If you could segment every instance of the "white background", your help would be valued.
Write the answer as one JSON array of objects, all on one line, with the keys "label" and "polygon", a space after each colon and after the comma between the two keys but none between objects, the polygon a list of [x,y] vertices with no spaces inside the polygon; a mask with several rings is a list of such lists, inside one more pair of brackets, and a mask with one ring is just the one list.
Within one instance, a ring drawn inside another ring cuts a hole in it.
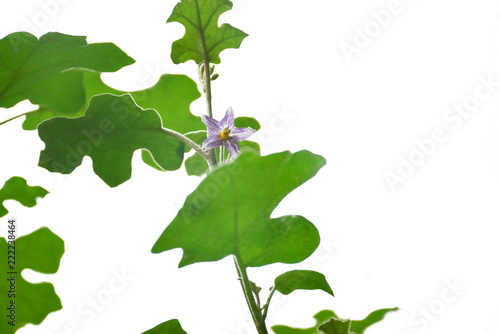
[{"label": "white background", "polygon": [[[318,175],[284,200],[273,215],[301,214],[316,224],[323,239],[320,248],[307,262],[296,265],[277,264],[249,270],[250,277],[266,290],[278,274],[295,268],[314,269],[325,274],[335,294],[334,298],[320,291],[299,291],[287,296],[276,295],[267,323],[312,327],[314,314],[323,309],[332,309],[343,318],[361,319],[376,308],[401,307],[365,334],[500,333],[500,272],[498,268],[500,203],[500,124],[499,85],[461,123],[446,111],[467,101],[472,103],[477,89],[486,95],[480,77],[500,81],[499,1],[487,0],[401,0],[395,14],[381,26],[372,15],[392,6],[390,0],[308,0],[237,0],[232,11],[221,16],[220,23],[227,22],[249,34],[239,50],[228,50],[221,53],[220,77],[213,85],[215,118],[221,118],[230,105],[238,116],[254,116],[264,127],[256,137],[264,154],[307,149],[324,156],[328,162]],[[163,174],[143,165],[138,154],[134,155],[132,180],[111,190],[93,172],[89,157],[70,175],[61,176],[36,166],[39,152],[44,146],[36,132],[23,132],[20,119],[0,127],[0,183],[15,175],[25,177],[31,185],[40,185],[52,192],[32,210],[12,201],[5,202],[12,216],[19,221],[19,234],[27,234],[45,225],[65,240],[65,252],[57,275],[23,272],[30,281],[52,281],[65,308],[49,315],[40,326],[25,326],[19,334],[108,333],[137,334],[176,317],[188,333],[254,333],[231,258],[214,263],[201,263],[177,270],[181,249],[153,255],[149,249],[201,179],[185,176],[184,171]],[[114,1],[27,0],[0,4],[0,36],[25,29],[39,37],[49,31],[88,36],[88,42],[113,42],[136,60],[136,64],[102,77],[109,84],[124,91],[151,87],[162,73],[181,73],[196,78],[196,64],[174,65],[169,58],[171,43],[184,35],[180,23],[164,24],[176,2],[172,0]],[[388,171],[397,175],[402,159],[420,162],[391,189],[386,179]],[[444,139],[425,157],[415,142],[428,140],[440,128]],[[25,102],[9,110],[0,110],[0,121],[34,108]],[[125,284],[115,283],[113,273],[125,271],[130,278]],[[99,312],[90,311],[89,301],[94,298],[106,303]],[[192,113],[200,115],[205,109],[202,98],[192,104]],[[358,50],[347,58],[340,48],[348,43]],[[371,37],[360,40],[359,30],[370,29]],[[121,291],[109,293],[109,283]]]}]

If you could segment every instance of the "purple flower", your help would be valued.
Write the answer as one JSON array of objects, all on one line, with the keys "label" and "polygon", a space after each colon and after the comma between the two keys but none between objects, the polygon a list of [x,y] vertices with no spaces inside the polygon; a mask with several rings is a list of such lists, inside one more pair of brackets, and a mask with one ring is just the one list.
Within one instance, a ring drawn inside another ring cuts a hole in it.
[{"label": "purple flower", "polygon": [[232,156],[236,156],[239,152],[239,148],[238,141],[242,141],[250,137],[255,131],[255,130],[249,127],[245,128],[238,128],[234,126],[234,114],[232,108],[228,108],[224,117],[220,122],[206,115],[202,115],[202,120],[208,130],[209,135],[207,139],[203,142],[202,147],[208,149],[212,149],[223,145]]}]

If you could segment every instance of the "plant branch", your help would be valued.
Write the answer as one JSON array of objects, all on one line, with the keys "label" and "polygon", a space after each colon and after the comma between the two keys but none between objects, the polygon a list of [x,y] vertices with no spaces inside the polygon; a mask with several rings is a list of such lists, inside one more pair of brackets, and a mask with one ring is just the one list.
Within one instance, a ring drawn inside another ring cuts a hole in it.
[{"label": "plant branch", "polygon": [[205,150],[196,143],[184,135],[173,130],[165,128],[163,128],[163,130],[174,137],[193,149],[205,159],[209,165],[210,169],[213,169],[217,164],[216,162],[214,163],[210,156],[210,151]]},{"label": "plant branch", "polygon": [[266,326],[263,318],[259,308],[254,298],[252,288],[246,272],[246,268],[242,264],[242,260],[238,255],[234,255],[234,260],[236,267],[241,283],[243,291],[255,325],[259,334],[268,334]]}]

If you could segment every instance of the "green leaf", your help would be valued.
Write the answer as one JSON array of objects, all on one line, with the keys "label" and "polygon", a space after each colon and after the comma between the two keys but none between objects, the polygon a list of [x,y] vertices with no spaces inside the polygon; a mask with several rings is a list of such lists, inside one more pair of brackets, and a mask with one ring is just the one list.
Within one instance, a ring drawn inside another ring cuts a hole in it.
[{"label": "green leaf", "polygon": [[351,320],[345,319],[341,319],[331,318],[330,320],[324,323],[318,327],[319,331],[325,334],[357,334],[350,331],[351,327]]},{"label": "green leaf", "polygon": [[333,296],[333,292],[331,288],[326,280],[324,275],[315,271],[307,270],[293,270],[280,275],[275,280],[275,289],[285,295],[287,295],[296,290],[301,289],[311,290],[318,289],[322,290]]},{"label": "green leaf", "polygon": [[6,200],[15,200],[19,202],[23,205],[27,207],[34,207],[36,204],[36,198],[40,197],[43,198],[49,192],[43,188],[38,186],[32,187],[27,185],[27,181],[23,178],[19,177],[13,177],[7,181],[6,181],[2,189],[0,189],[0,217],[4,216],[9,212],[2,203]]},{"label": "green leaf", "polygon": [[147,331],[142,333],[143,334],[187,334],[182,328],[178,320],[176,319],[172,319],[161,324]]},{"label": "green leaf", "polygon": [[[130,92],[137,104],[143,108],[151,108],[156,110],[161,117],[163,126],[181,133],[206,129],[200,117],[193,115],[190,111],[190,104],[201,96],[198,90],[195,82],[185,75],[179,75],[163,74],[156,84],[150,88],[138,91]],[[48,106],[42,106],[38,110],[27,115],[23,125],[23,129],[28,130],[34,130],[42,121],[56,116],[79,117],[84,115],[91,98],[95,95],[106,93],[117,95],[121,95],[128,92],[116,90],[103,83],[100,77],[100,73],[83,70],[73,70],[80,72],[83,77],[83,85],[85,89],[85,102],[77,112],[73,112],[69,110],[56,111]]]},{"label": "green leaf", "polygon": [[294,328],[283,325],[277,325],[270,327],[276,334],[322,334],[317,330],[318,326],[327,321],[333,317],[338,318],[334,312],[330,310],[323,310],[312,316],[316,321],[315,326],[308,328],[304,329]]},{"label": "green leaf", "polygon": [[85,116],[70,119],[58,117],[47,120],[38,126],[39,135],[46,145],[40,156],[39,165],[51,171],[66,174],[71,173],[76,167],[80,165],[84,156],[90,156],[93,161],[94,172],[105,182],[112,187],[119,185],[129,179],[131,175],[131,161],[134,151],[138,149],[147,149],[154,157],[157,164],[165,170],[176,170],[182,165],[184,150],[183,144],[166,132],[162,127],[160,116],[154,109],[143,109],[136,105],[132,97],[128,94],[117,96],[110,94],[103,94],[92,97]]},{"label": "green leaf", "polygon": [[382,320],[388,312],[396,311],[399,310],[396,306],[395,308],[391,308],[381,309],[374,311],[368,315],[365,319],[361,320],[353,320],[351,326],[351,330],[357,334],[363,334],[366,328]]},{"label": "green leaf", "polygon": [[[341,325],[337,322],[331,322],[332,319],[339,321],[347,321],[340,318],[331,310],[323,310],[314,315],[314,319],[316,320],[316,325],[310,328],[304,329],[294,328],[282,325],[273,326],[272,329],[276,334],[311,334],[336,333],[328,330],[334,330],[331,328],[334,324]],[[365,329],[377,322],[381,321],[388,312],[395,311],[399,309],[397,308],[389,308],[377,310],[371,313],[363,320],[350,320],[350,333],[363,334]],[[323,332],[318,329],[319,325],[330,322],[330,324],[323,327]]]},{"label": "green leaf", "polygon": [[0,103],[0,107],[9,108],[24,100],[28,99],[31,103],[44,106],[48,105],[54,112],[62,114],[75,113],[82,107],[85,101],[85,91],[82,82],[83,78],[82,73],[74,68],[81,68],[101,72],[114,72],[126,66],[131,64],[135,61],[113,44],[105,43],[87,44],[85,36],[71,36],[53,32],[43,35],[39,40],[31,34],[26,32],[17,32],[9,35],[0,40]]},{"label": "green leaf", "polygon": [[209,174],[192,194],[188,196],[183,206],[174,219],[167,227],[154,245],[152,252],[157,253],[180,247],[184,250],[179,266],[185,266],[196,262],[215,261],[232,254],[238,254],[244,267],[255,267],[278,262],[295,263],[302,261],[315,251],[319,243],[319,234],[314,225],[302,216],[287,216],[271,219],[270,216],[274,209],[287,194],[314,176],[325,163],[324,158],[306,151],[301,151],[296,153],[284,152],[261,157],[249,152],[243,152],[233,163],[220,167]]},{"label": "green leaf", "polygon": [[[2,278],[0,282],[0,302],[4,315],[0,324],[0,333],[5,334],[14,333],[26,324],[39,324],[52,312],[62,309],[61,301],[57,295],[52,284],[46,282],[33,284],[24,280],[21,274],[24,269],[29,269],[46,274],[53,274],[57,272],[64,249],[64,242],[47,228],[42,228],[30,234],[15,239],[15,269],[10,268],[7,256],[8,250],[12,250],[4,238],[0,238],[0,262],[2,266]],[[12,319],[5,317],[13,299],[15,303],[15,327],[7,323]],[[15,285],[15,296],[9,295],[12,288],[10,278],[14,277]],[[17,272],[12,275],[8,272]]]},{"label": "green leaf", "polygon": [[218,20],[220,15],[232,8],[232,3],[227,0],[181,0],[175,7],[167,22],[179,22],[185,26],[185,34],[182,39],[175,41],[172,46],[171,58],[175,64],[183,63],[189,60],[194,60],[197,64],[201,64],[206,59],[208,63],[217,64],[221,62],[219,54],[222,51],[229,48],[239,48],[244,38],[248,35],[226,23],[218,27]]},{"label": "green leaf", "polygon": [[254,118],[250,117],[239,117],[235,118],[235,127],[241,127],[246,128],[244,127],[249,127],[257,131],[258,130],[262,127],[261,126],[259,122]]}]

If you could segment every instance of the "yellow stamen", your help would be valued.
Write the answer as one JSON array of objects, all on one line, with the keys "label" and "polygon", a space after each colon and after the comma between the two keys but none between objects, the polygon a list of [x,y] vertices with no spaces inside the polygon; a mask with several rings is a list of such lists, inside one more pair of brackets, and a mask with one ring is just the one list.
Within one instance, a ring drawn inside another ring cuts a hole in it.
[{"label": "yellow stamen", "polygon": [[227,128],[223,130],[220,134],[221,139],[225,140],[229,138],[229,132]]}]

